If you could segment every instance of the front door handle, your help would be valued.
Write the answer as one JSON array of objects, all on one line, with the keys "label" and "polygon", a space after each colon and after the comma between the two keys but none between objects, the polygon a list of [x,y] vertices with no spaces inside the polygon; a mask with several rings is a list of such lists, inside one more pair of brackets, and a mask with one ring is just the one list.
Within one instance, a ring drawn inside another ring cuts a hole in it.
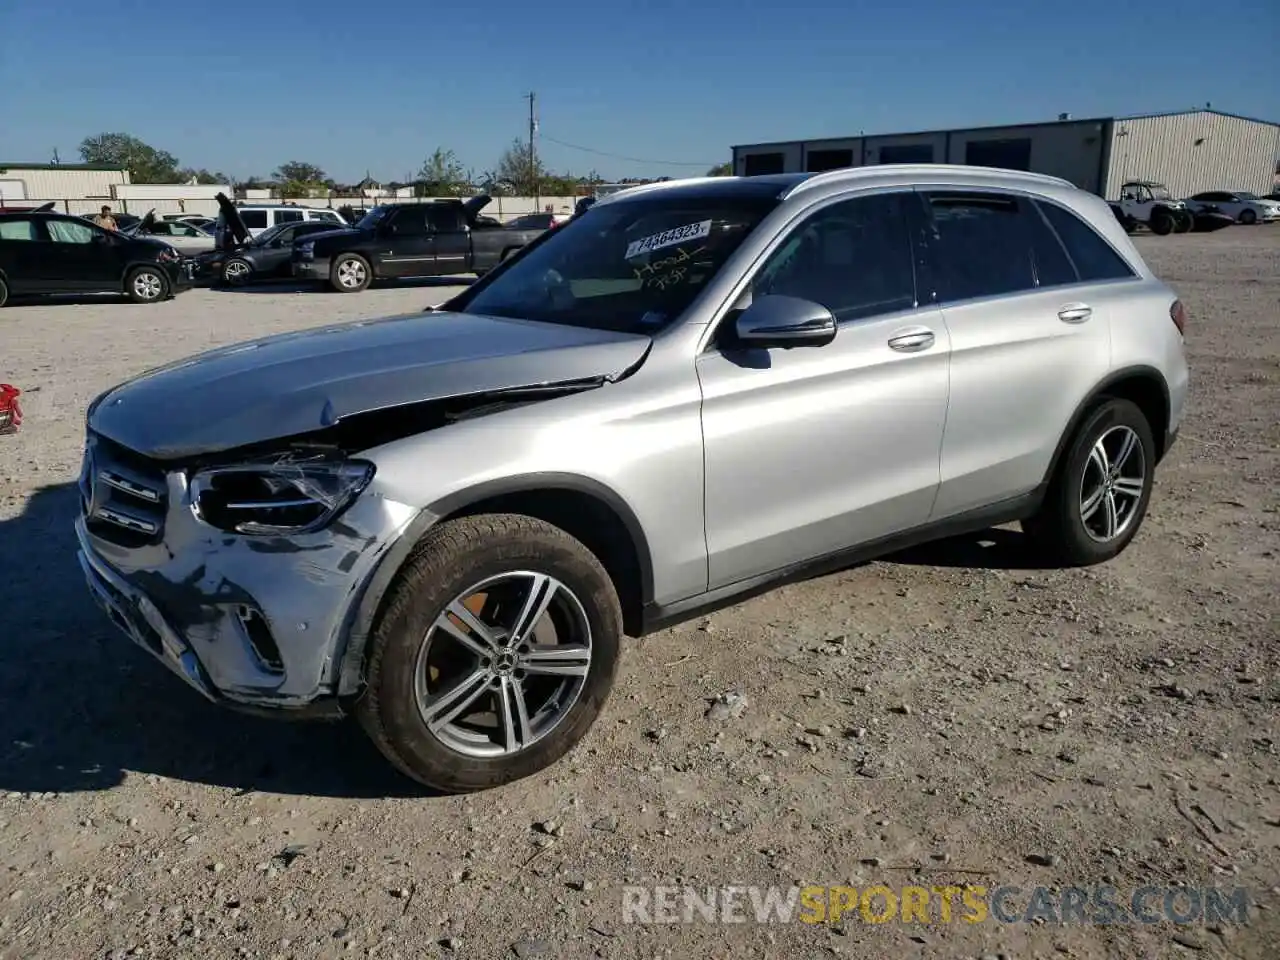
[{"label": "front door handle", "polygon": [[935,341],[935,336],[932,330],[924,327],[910,327],[897,333],[888,340],[888,347],[900,352],[914,352],[926,349],[933,345]]},{"label": "front door handle", "polygon": [[1063,306],[1059,311],[1058,314],[1059,319],[1067,323],[1080,323],[1084,322],[1090,318],[1092,314],[1092,308],[1086,304],[1080,303],[1074,303]]}]

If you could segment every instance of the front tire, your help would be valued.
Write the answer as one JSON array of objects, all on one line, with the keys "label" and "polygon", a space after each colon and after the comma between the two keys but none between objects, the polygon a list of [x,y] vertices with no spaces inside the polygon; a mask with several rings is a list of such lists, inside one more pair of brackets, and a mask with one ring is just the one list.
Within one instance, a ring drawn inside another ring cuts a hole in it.
[{"label": "front tire", "polygon": [[230,260],[224,265],[222,280],[228,286],[240,286],[248,282],[254,272],[252,264],[242,258],[237,257]]},{"label": "front tire", "polygon": [[1194,214],[1190,211],[1179,211],[1176,218],[1175,225],[1175,232],[1179,234],[1189,232],[1194,228]]},{"label": "front tire", "polygon": [[0,307],[3,307],[7,302],[9,295],[9,289],[4,279],[0,277]]},{"label": "front tire", "polygon": [[1256,223],[1257,219],[1256,213],[1251,209],[1245,209],[1240,213],[1238,220],[1241,225],[1252,225]]},{"label": "front tire", "polygon": [[368,261],[356,254],[342,254],[335,259],[331,267],[330,276],[330,285],[334,290],[344,293],[353,293],[365,290],[372,280],[372,271]]},{"label": "front tire", "polygon": [[1174,229],[1175,223],[1174,218],[1168,210],[1161,208],[1152,212],[1149,222],[1150,229],[1157,235],[1168,235]]},{"label": "front tire", "polygon": [[1121,553],[1135,536],[1145,516],[1152,489],[1156,450],[1151,427],[1141,409],[1129,400],[1110,397],[1093,409],[1079,428],[1065,452],[1038,514],[1021,524],[1042,558],[1058,566],[1084,566],[1104,562]]},{"label": "front tire", "polygon": [[133,303],[155,303],[167,298],[169,289],[168,279],[158,268],[144,266],[133,269],[126,278],[124,289],[125,294]]},{"label": "front tire", "polygon": [[616,591],[601,563],[579,540],[543,521],[521,515],[489,514],[451,520],[430,531],[398,575],[370,641],[365,691],[355,710],[362,726],[387,759],[408,776],[436,790],[457,793],[490,788],[532,775],[556,762],[582,739],[599,714],[614,684],[620,655],[622,619]]}]

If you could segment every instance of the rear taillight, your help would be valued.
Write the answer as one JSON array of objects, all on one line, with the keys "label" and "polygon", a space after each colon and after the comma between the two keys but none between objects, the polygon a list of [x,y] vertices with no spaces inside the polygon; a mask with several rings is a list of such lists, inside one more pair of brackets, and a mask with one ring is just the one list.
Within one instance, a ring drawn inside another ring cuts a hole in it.
[{"label": "rear taillight", "polygon": [[1179,300],[1175,300],[1170,309],[1170,315],[1171,319],[1181,334],[1185,337],[1185,330],[1187,319],[1187,312],[1183,303]]}]

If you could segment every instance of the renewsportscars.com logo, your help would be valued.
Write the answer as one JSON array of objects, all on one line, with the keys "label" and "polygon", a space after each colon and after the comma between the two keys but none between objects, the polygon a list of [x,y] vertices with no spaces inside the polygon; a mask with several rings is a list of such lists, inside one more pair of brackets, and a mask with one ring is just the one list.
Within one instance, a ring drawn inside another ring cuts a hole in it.
[{"label": "renewsportscars.com logo", "polygon": [[1143,886],[1125,895],[1112,885],[1098,884],[1085,886],[1037,887],[963,885],[915,886],[754,886],[694,887],[682,886],[622,887],[622,919],[624,923],[659,924],[694,923],[874,923],[1029,923],[1040,922],[1091,925],[1144,924],[1247,924],[1251,899],[1247,888]]}]

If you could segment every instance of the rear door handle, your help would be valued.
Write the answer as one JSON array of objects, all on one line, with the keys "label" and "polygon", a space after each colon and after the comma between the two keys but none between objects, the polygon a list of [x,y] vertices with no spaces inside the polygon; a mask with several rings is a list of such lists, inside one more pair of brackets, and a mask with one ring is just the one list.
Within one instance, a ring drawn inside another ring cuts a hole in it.
[{"label": "rear door handle", "polygon": [[925,327],[910,327],[898,332],[887,341],[890,348],[900,352],[915,352],[926,349],[934,344],[935,338],[933,331]]},{"label": "rear door handle", "polygon": [[1086,304],[1080,303],[1073,303],[1064,306],[1059,310],[1058,315],[1059,319],[1067,323],[1081,323],[1089,319],[1092,314],[1092,308]]}]

